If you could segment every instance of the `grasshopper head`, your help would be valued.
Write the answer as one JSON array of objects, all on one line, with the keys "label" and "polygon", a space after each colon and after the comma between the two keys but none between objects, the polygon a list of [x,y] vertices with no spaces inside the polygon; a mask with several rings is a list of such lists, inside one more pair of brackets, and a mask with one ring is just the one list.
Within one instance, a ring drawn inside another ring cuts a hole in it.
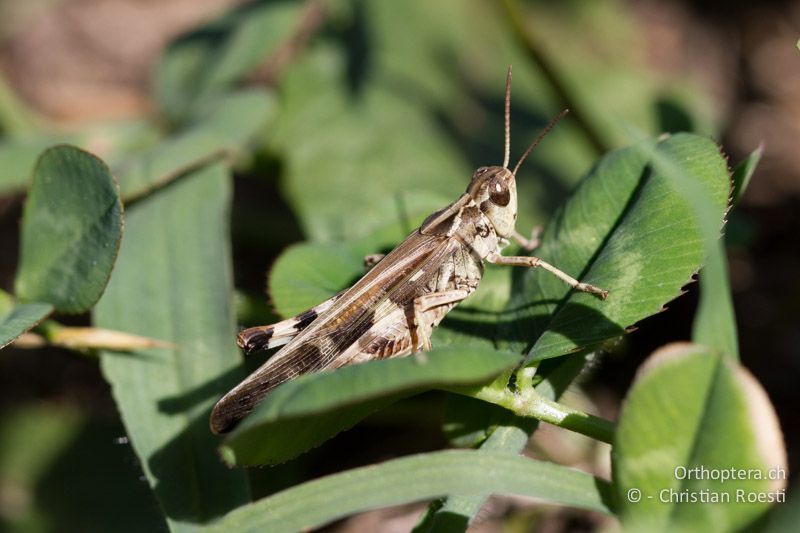
[{"label": "grasshopper head", "polygon": [[507,168],[499,166],[480,167],[474,173],[467,192],[487,218],[491,221],[498,236],[503,237],[508,237],[513,233],[517,216],[517,196],[515,178],[511,171]]},{"label": "grasshopper head", "polygon": [[510,91],[512,70],[509,65],[506,82],[504,118],[505,132],[505,143],[504,158],[502,166],[481,167],[476,170],[466,191],[483,213],[492,223],[498,236],[502,238],[510,237],[514,232],[517,215],[517,197],[515,177],[521,165],[533,149],[559,120],[566,114],[568,110],[564,110],[551,121],[537,138],[529,145],[512,170],[508,168],[510,153]]}]

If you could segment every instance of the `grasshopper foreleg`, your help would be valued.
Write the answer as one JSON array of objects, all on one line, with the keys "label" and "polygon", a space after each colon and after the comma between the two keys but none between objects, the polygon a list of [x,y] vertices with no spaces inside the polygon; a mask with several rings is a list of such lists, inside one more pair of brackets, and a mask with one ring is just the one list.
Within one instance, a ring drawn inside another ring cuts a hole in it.
[{"label": "grasshopper foreleg", "polygon": [[540,243],[540,237],[543,229],[540,224],[532,229],[530,238],[526,238],[516,230],[510,236],[528,252],[532,251],[538,247]]}]

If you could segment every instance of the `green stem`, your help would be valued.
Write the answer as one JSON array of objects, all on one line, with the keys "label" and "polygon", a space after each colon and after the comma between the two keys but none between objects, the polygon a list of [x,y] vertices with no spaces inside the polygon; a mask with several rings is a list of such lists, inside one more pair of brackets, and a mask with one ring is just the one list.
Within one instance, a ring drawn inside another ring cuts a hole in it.
[{"label": "green stem", "polygon": [[598,154],[603,154],[610,150],[601,135],[587,117],[582,108],[559,74],[556,67],[533,36],[523,24],[523,16],[515,0],[504,0],[503,4],[505,9],[506,18],[514,36],[533,62],[538,68],[551,86],[561,106],[570,110],[572,118],[583,132],[589,142]]},{"label": "green stem", "polygon": [[451,392],[467,395],[506,408],[519,416],[536,419],[566,429],[573,431],[610,444],[613,440],[615,428],[613,423],[604,419],[566,406],[555,401],[545,398],[532,387],[524,387],[520,390],[513,392],[506,387],[499,387],[497,382],[477,389],[451,389]]},{"label": "green stem", "polygon": [[[447,497],[443,504],[439,501],[432,504],[422,521],[413,531],[417,533],[445,530],[452,526],[471,523],[490,494],[474,496],[452,495]],[[509,419],[500,423],[480,446],[480,450],[513,455],[521,454],[531,435],[538,425],[538,420],[534,419],[518,417],[509,412]],[[552,400],[558,399],[583,368],[589,351],[585,351],[563,357],[559,363],[536,386],[538,394]],[[536,372],[523,369],[522,373],[527,383],[533,386],[532,379]],[[504,374],[503,378],[507,384],[509,374]],[[460,529],[466,529],[466,525]]]}]

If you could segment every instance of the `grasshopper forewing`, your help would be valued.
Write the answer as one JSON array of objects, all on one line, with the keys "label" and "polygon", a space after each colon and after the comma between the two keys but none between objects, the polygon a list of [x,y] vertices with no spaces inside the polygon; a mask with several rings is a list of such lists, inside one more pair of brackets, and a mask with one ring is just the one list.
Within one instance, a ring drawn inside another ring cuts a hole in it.
[{"label": "grasshopper forewing", "polygon": [[551,272],[576,289],[606,299],[607,292],[590,284],[582,283],[540,259],[532,256],[504,256],[499,252],[513,239],[529,249],[531,243],[514,230],[517,215],[516,172],[529,153],[564,114],[560,114],[525,151],[513,170],[508,169],[510,146],[510,94],[511,72],[509,67],[506,83],[505,112],[505,145],[503,165],[478,168],[474,173],[465,193],[452,204],[432,214],[398,246],[383,258],[354,285],[319,305],[293,318],[271,325],[242,330],[238,337],[239,346],[247,353],[284,345],[276,354],[221,399],[211,412],[210,425],[215,434],[229,432],[275,387],[299,375],[377,359],[401,356],[430,349],[431,332],[452,308],[474,291],[481,280],[485,261],[496,264],[541,267]]}]

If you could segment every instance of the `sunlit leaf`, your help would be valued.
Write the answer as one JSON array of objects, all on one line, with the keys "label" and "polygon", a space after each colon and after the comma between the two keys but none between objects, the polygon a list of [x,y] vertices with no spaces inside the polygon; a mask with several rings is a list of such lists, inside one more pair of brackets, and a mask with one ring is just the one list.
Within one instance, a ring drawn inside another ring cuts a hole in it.
[{"label": "sunlit leaf", "polygon": [[216,159],[233,159],[266,126],[274,111],[274,104],[270,94],[262,90],[250,90],[231,93],[209,104],[207,109],[195,116],[185,127],[146,150],[133,153],[116,166],[123,197],[127,199],[138,197],[165,184],[188,171],[202,166]]},{"label": "sunlit leaf", "polygon": [[[515,282],[509,309],[523,309],[514,313],[508,325],[501,324],[501,331],[520,345],[535,339],[529,351],[529,360],[534,361],[557,356],[616,337],[638,321],[662,310],[668,302],[681,294],[681,289],[701,267],[705,254],[703,230],[691,204],[668,176],[648,163],[649,144],[610,153],[587,175],[573,195],[548,224],[536,255],[575,277],[609,291],[608,300],[602,301],[590,295],[573,291],[557,278],[540,269],[521,272]],[[696,135],[678,134],[658,143],[654,151],[661,157],[673,162],[715,203],[716,213],[710,222],[718,235],[727,208],[730,180],[725,161],[713,141]]]},{"label": "sunlit leaf", "polygon": [[102,294],[109,279],[117,254],[122,232],[122,209],[117,186],[105,164],[97,158],[75,147],[61,146],[47,150],[40,158],[34,170],[33,182],[25,206],[22,224],[20,258],[15,285],[16,296],[23,300],[51,303],[59,311],[69,313],[85,312],[95,304]]},{"label": "sunlit leaf", "polygon": [[307,530],[359,511],[424,500],[447,494],[481,494],[485,492],[532,497],[543,501],[609,513],[606,483],[587,474],[561,466],[516,456],[464,451],[444,451],[407,457],[344,472],[305,483],[241,508],[229,514],[213,526],[212,531],[268,531],[275,532]]},{"label": "sunlit leaf", "polygon": [[175,120],[185,119],[210,99],[226,91],[260,64],[284,42],[296,28],[302,6],[301,2],[279,1],[254,1],[226,13],[221,17],[183,36],[171,44],[159,63],[155,78],[155,92],[164,112]]},{"label": "sunlit leaf", "polygon": [[[208,427],[208,414],[214,399],[239,377],[232,304],[232,280],[227,216],[231,195],[230,175],[222,164],[215,164],[193,172],[129,208],[125,235],[115,276],[95,312],[95,325],[168,342],[175,348],[154,348],[126,353],[105,352],[100,359],[103,373],[109,383],[137,456],[172,528],[206,522],[249,500],[249,492],[245,472],[227,470],[216,455],[216,441]],[[165,400],[178,397],[177,405],[167,405]]]},{"label": "sunlit leaf", "polygon": [[[770,504],[757,498],[777,497],[785,489],[786,453],[776,415],[763,389],[751,375],[732,361],[701,346],[684,343],[670,345],[659,350],[645,363],[628,395],[621,414],[613,454],[614,488],[624,524],[652,530],[690,530],[738,531],[766,511]],[[721,471],[729,476],[721,479]]]}]

